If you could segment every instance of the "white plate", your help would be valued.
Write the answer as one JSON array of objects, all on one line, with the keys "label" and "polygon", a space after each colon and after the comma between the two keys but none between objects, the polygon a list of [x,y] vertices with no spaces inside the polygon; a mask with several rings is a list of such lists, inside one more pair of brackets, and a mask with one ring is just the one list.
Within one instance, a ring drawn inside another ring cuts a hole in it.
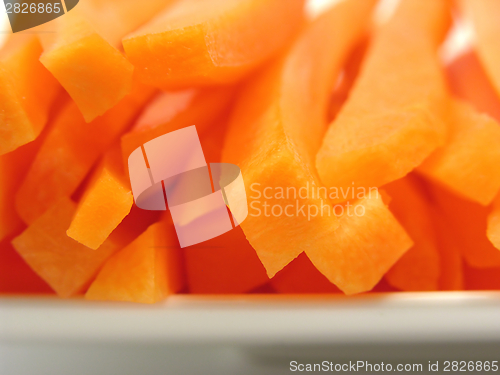
[{"label": "white plate", "polygon": [[356,297],[330,296],[284,296],[276,295],[218,296],[175,296],[158,305],[140,305],[124,303],[104,303],[81,300],[62,300],[54,298],[0,298],[0,340],[15,341],[49,340],[136,341],[175,343],[213,343],[224,342],[259,345],[264,344],[355,343],[372,341],[381,342],[500,341],[500,292],[441,292],[437,293],[398,293],[360,296]]},{"label": "white plate", "polygon": [[289,374],[292,359],[301,363],[317,363],[326,360],[338,363],[361,360],[373,363],[426,363],[439,360],[443,369],[444,360],[500,360],[500,292],[443,292],[439,293],[397,293],[351,297],[333,296],[282,296],[278,295],[216,296],[174,296],[164,303],[153,305],[139,305],[124,303],[107,303],[39,297],[27,298],[0,298],[0,375],[9,375],[166,374],[229,374],[233,375],[264,374]]}]

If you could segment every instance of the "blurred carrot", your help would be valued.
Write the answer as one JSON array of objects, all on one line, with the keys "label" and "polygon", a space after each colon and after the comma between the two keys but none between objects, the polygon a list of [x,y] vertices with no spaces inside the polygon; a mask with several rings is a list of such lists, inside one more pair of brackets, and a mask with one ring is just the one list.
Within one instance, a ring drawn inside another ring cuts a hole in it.
[{"label": "blurred carrot", "polygon": [[40,56],[42,52],[42,48],[36,36],[28,34],[15,34],[9,36],[6,43],[0,51],[0,155],[13,151],[22,146],[35,140],[43,130],[48,121],[50,110],[60,91],[60,85],[44,67],[39,61]]},{"label": "blurred carrot", "polygon": [[123,39],[123,44],[128,57],[135,67],[143,82],[167,89],[204,85],[224,84],[236,82],[265,61],[279,52],[281,48],[287,45],[303,23],[303,12],[304,0],[180,0],[145,26]]},{"label": "blurred carrot", "polygon": [[152,225],[124,249],[113,255],[104,265],[86,293],[85,298],[91,300],[124,301],[143,303],[155,303],[181,290],[184,284],[181,251],[173,227],[169,227],[164,223],[160,222]]},{"label": "blurred carrot", "polygon": [[59,95],[57,101],[49,115],[48,124],[36,140],[20,147],[14,151],[4,155],[0,155],[0,242],[18,229],[22,228],[23,223],[17,212],[15,205],[15,198],[16,193],[23,181],[32,163],[56,119],[62,109],[69,101],[66,95]]},{"label": "blurred carrot", "polygon": [[[245,293],[261,286],[269,281],[266,272],[255,251],[248,241],[242,229],[238,226],[229,232],[205,242],[182,249],[185,255],[187,284],[190,293],[201,294],[214,294]],[[220,118],[218,124],[214,124],[200,136],[200,140],[207,163],[217,163],[221,161],[222,146],[224,142],[227,125],[227,118]]]},{"label": "blurred carrot", "polygon": [[465,267],[465,289],[474,291],[485,290],[500,290],[500,267],[496,268],[481,268],[481,269],[470,267]]},{"label": "blurred carrot", "polygon": [[35,221],[21,234],[11,242],[20,255],[41,278],[45,280],[60,297],[69,297],[84,291],[95,277],[98,271],[106,260],[113,254],[124,247],[132,241],[150,225],[157,217],[144,212],[139,212],[129,216],[98,250],[92,250],[78,243],[65,234],[76,211],[76,204],[67,198],[62,198],[39,218]]},{"label": "blurred carrot", "polygon": [[500,10],[500,2],[493,0],[461,0],[460,3],[465,14],[472,22],[475,30],[477,49],[481,62],[489,78],[496,90],[500,97],[500,46],[498,42],[498,35],[500,35],[500,25],[498,21]]},{"label": "blurred carrot", "polygon": [[454,94],[460,98],[469,102],[480,112],[486,113],[500,122],[500,99],[488,78],[479,60],[475,51],[470,51],[460,56],[447,66],[447,70],[448,82]]},{"label": "blurred carrot", "polygon": [[17,251],[36,273],[41,277],[62,297],[69,297],[76,294],[82,290],[96,273],[106,259],[118,249],[110,243],[96,251],[89,249],[66,236],[66,230],[70,223],[76,207],[68,198],[61,200],[42,216],[20,235],[11,242]]},{"label": "blurred carrot", "polygon": [[464,284],[463,258],[460,251],[460,240],[456,237],[454,226],[450,223],[442,212],[434,207],[432,207],[434,227],[436,232],[440,257],[440,267],[439,290],[446,291],[450,291],[463,290]]},{"label": "blurred carrot", "polygon": [[488,215],[487,236],[488,238],[496,248],[500,251],[500,195],[498,195],[493,203],[491,212],[489,216]]},{"label": "blurred carrot", "polygon": [[444,215],[451,228],[456,239],[462,255],[465,260],[471,267],[479,268],[500,267],[500,251],[491,244],[486,235],[487,225],[487,220],[491,209],[461,198],[434,184],[430,184],[430,189],[434,203]]},{"label": "blurred carrot", "polygon": [[280,293],[297,294],[312,294],[335,293],[341,293],[341,291],[316,269],[305,253],[302,253],[274,276],[271,280],[270,283],[273,289]]},{"label": "blurred carrot", "polygon": [[423,193],[418,180],[413,174],[385,186],[384,190],[392,197],[389,206],[391,211],[403,226],[414,242],[413,247],[409,249],[387,273],[384,278],[393,286],[401,290],[410,291],[427,291],[438,290],[441,269],[440,260],[439,246],[430,203]]},{"label": "blurred carrot", "polygon": [[124,161],[124,165],[128,165],[128,158],[133,151],[145,143],[162,135],[188,126],[195,125],[199,135],[214,130],[223,117],[227,116],[230,103],[236,91],[233,87],[218,88],[199,90],[195,89],[173,92],[162,92],[148,105],[131,130],[122,136],[121,143]]},{"label": "blurred carrot", "polygon": [[[478,110],[486,113],[500,121],[500,100],[479,61],[474,51],[469,51],[451,63],[448,69],[449,80],[452,88],[455,94],[468,101]],[[498,250],[500,247],[500,197],[498,194],[493,203],[491,212],[488,218],[487,233],[488,238]],[[482,178],[486,186],[491,186],[490,181],[490,175],[496,178],[498,167],[498,163],[490,166],[489,170],[480,169],[487,175],[478,174],[478,176],[474,175],[478,180]],[[493,124],[493,121],[489,120],[491,129],[490,132],[497,133],[498,124]],[[493,147],[497,149],[486,148],[491,156],[499,147],[493,143]],[[497,136],[493,136],[491,140],[484,141],[491,146]],[[482,157],[484,150],[481,148],[477,153]],[[483,122],[487,120],[483,116]],[[488,156],[488,152],[484,155]]]},{"label": "blurred carrot", "polygon": [[264,284],[269,281],[265,271],[254,250],[249,243],[240,227],[236,227],[231,231],[203,243],[188,247],[184,249],[186,265],[186,272],[189,292],[196,294],[227,294],[246,293]]},{"label": "blurred carrot", "polygon": [[330,107],[328,117],[328,121],[331,122],[335,119],[348,99],[352,89],[358,77],[368,49],[370,42],[368,35],[355,48],[351,54],[333,92],[330,102]]},{"label": "blurred carrot", "polygon": [[53,294],[52,290],[28,265],[16,251],[8,239],[0,242],[0,294]]},{"label": "blurred carrot", "polygon": [[490,204],[500,189],[500,134],[500,125],[492,118],[475,110],[470,104],[457,100],[453,100],[450,113],[450,136],[446,144],[427,159],[418,169],[422,174],[462,196],[486,206]]}]

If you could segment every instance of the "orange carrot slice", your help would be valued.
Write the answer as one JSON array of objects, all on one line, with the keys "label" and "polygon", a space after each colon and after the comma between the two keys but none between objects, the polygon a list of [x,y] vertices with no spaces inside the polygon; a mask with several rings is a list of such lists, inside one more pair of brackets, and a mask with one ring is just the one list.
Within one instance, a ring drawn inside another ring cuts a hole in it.
[{"label": "orange carrot slice", "polygon": [[433,198],[435,203],[443,213],[452,228],[462,255],[465,260],[471,267],[479,268],[500,267],[500,251],[493,246],[488,240],[486,235],[487,225],[487,219],[491,209],[482,206],[476,203],[465,200],[443,189],[436,185],[430,185]]},{"label": "orange carrot slice", "polygon": [[466,15],[472,22],[477,36],[476,41],[478,53],[482,63],[488,75],[499,96],[500,94],[500,47],[498,43],[498,35],[500,35],[500,25],[498,22],[498,16],[500,13],[500,2],[492,0],[463,0],[460,2]]},{"label": "orange carrot slice", "polygon": [[[448,74],[450,82],[455,94],[466,100],[470,101],[478,110],[485,112],[494,117],[500,122],[500,99],[496,94],[493,87],[489,81],[484,70],[480,64],[479,60],[474,52],[470,52],[463,55],[453,62],[448,68]],[[498,250],[500,247],[500,199],[498,195],[493,204],[492,211],[488,218],[487,231],[488,238]],[[495,173],[498,168],[495,166],[488,171],[488,176],[495,177]]]},{"label": "orange carrot slice", "polygon": [[447,68],[448,81],[454,94],[460,98],[469,102],[480,112],[486,113],[500,122],[500,99],[488,78],[475,52],[470,51],[456,58]]},{"label": "orange carrot slice", "polygon": [[[269,277],[273,276],[303,251],[313,248],[332,247],[331,235],[339,225],[337,217],[332,215],[329,200],[320,194],[312,195],[310,189],[322,187],[314,167],[314,156],[321,141],[326,122],[329,95],[341,69],[355,43],[362,38],[374,1],[345,1],[321,16],[306,29],[284,57],[249,82],[243,90],[232,116],[223,152],[223,161],[237,164],[242,170],[249,201],[249,215],[242,225],[242,229],[264,265]],[[321,214],[326,208],[331,212],[327,217]],[[308,217],[307,209],[315,213],[315,217]],[[309,191],[304,193],[299,196],[298,191]],[[275,212],[270,212],[274,206]]]},{"label": "orange carrot slice", "polygon": [[[191,293],[202,294],[214,294],[245,293],[261,286],[269,281],[264,268],[253,248],[245,237],[242,229],[238,226],[231,231],[208,241],[192,246],[183,249],[185,256],[188,288]],[[220,162],[222,147],[224,140],[227,121],[222,121],[200,136],[200,140],[206,161],[212,163]]]},{"label": "orange carrot slice", "polygon": [[131,91],[134,67],[120,52],[121,38],[146,22],[160,10],[172,2],[171,0],[149,0],[139,5],[136,1],[128,0],[117,1],[112,0],[81,2],[77,8],[43,27],[48,32],[40,34],[44,48],[40,61],[58,80],[74,100],[86,121],[90,122],[114,106]]},{"label": "orange carrot slice", "polygon": [[[340,227],[332,233],[316,233],[317,236],[323,236],[323,240],[311,242],[311,238],[307,239],[311,247],[305,252],[317,269],[346,294],[354,294],[372,290],[387,272],[413,244],[410,238],[385,205],[380,194],[372,194],[352,205],[351,210],[345,213],[340,219]],[[320,246],[315,245],[320,242]]]},{"label": "orange carrot slice", "polygon": [[[93,249],[97,249],[129,212],[133,204],[133,200],[126,172],[118,159],[114,149],[106,155],[102,164],[95,173],[93,180],[85,192],[68,233],[70,237]],[[197,129],[201,132],[211,125],[227,106],[233,89],[212,89],[202,95],[194,90],[175,93],[164,93],[159,95],[146,109],[136,123],[132,131],[122,136],[122,143],[123,155],[126,161],[131,152],[145,143],[161,135],[197,123]],[[217,129],[212,129],[209,135],[219,136],[221,146],[223,139],[223,134],[218,134]],[[210,162],[219,161],[220,157],[216,159],[206,159]],[[201,136],[204,145],[207,137]]]},{"label": "orange carrot slice", "polygon": [[11,242],[18,252],[37,274],[45,280],[60,297],[69,297],[80,292],[95,275],[105,260],[117,250],[117,246],[110,242],[96,251],[89,249],[66,236],[66,231],[71,222],[76,206],[73,202],[66,198],[61,200],[36,221],[18,237]]},{"label": "orange carrot slice", "polygon": [[173,228],[162,223],[156,223],[151,226],[133,242],[107,260],[99,274],[86,293],[85,298],[91,300],[124,301],[143,303],[154,303],[162,300],[168,296],[181,290],[183,286],[182,259],[177,239]]},{"label": "orange carrot slice", "polygon": [[238,227],[223,235],[203,243],[188,247],[184,249],[185,255],[188,288],[191,293],[200,294],[215,294],[244,293],[262,285],[269,281],[265,271],[254,250],[247,241],[241,228]]},{"label": "orange carrot slice", "polygon": [[[123,44],[128,57],[135,67],[143,82],[163,88],[171,88],[236,82],[250,71],[269,58],[288,42],[302,24],[304,0],[180,0],[174,6],[134,33],[124,38]],[[279,27],[276,27],[276,15],[279,15]]]},{"label": "orange carrot slice", "polygon": [[468,290],[478,291],[479,290],[500,290],[500,268],[481,268],[465,267],[465,289]]},{"label": "orange carrot slice", "polygon": [[0,156],[0,241],[1,241],[22,227],[23,223],[16,210],[14,198],[29,168],[52,126],[56,117],[62,108],[68,101],[68,97],[60,95],[58,99],[58,103],[53,109],[50,114],[48,124],[36,140],[20,147],[14,151]]},{"label": "orange carrot slice", "polygon": [[228,115],[225,114],[217,120],[216,123],[211,126],[209,130],[205,132],[200,135],[200,140],[205,158],[208,163],[220,163],[222,159],[222,152],[227,131],[228,125]]},{"label": "orange carrot slice", "polygon": [[49,294],[53,293],[52,289],[32,270],[20,256],[8,240],[0,242],[0,294]]},{"label": "orange carrot slice", "polygon": [[57,294],[62,297],[69,297],[84,291],[92,281],[103,264],[112,254],[124,247],[149,226],[154,219],[141,213],[129,216],[98,250],[92,250],[78,243],[65,234],[76,211],[76,204],[68,198],[62,198],[31,225],[19,236],[12,241],[13,246],[26,262],[42,279],[46,281]]},{"label": "orange carrot slice", "polygon": [[350,187],[378,187],[403,177],[418,165],[438,147],[445,143],[447,132],[445,117],[447,110],[447,90],[436,53],[439,45],[449,25],[449,5],[447,0],[428,1],[406,0],[401,2],[393,18],[376,33],[359,77],[346,104],[329,128],[317,157],[316,165],[321,179],[326,186],[346,189]]},{"label": "orange carrot slice", "polygon": [[313,294],[336,293],[341,293],[341,291],[316,269],[305,253],[302,253],[274,276],[271,280],[270,283],[273,289],[280,293],[295,294]]},{"label": "orange carrot slice", "polygon": [[488,216],[487,233],[487,237],[496,248],[500,250],[500,195],[498,195],[494,201],[490,215]]},{"label": "orange carrot slice", "polygon": [[329,122],[333,121],[341,111],[341,109],[347,100],[359,74],[369,45],[369,37],[365,35],[365,38],[357,45],[349,58],[341,76],[337,82],[337,83],[330,100],[330,105],[328,117]]},{"label": "orange carrot slice", "polygon": [[[474,52],[470,51],[460,57],[450,64],[447,70],[450,83],[455,94],[464,99],[469,101],[472,105],[480,111],[487,113],[500,121],[500,99],[497,95],[478,59]],[[487,231],[487,237],[497,249],[500,249],[500,205],[498,202],[500,199],[498,195],[494,202],[491,213],[488,218]],[[488,175],[494,178],[497,167],[495,166],[488,171]],[[483,153],[478,153],[480,158]]]},{"label": "orange carrot slice", "polygon": [[383,293],[383,294],[396,292],[400,292],[400,290],[394,287],[387,282],[385,278],[384,278],[369,292],[378,294]]},{"label": "orange carrot slice", "polygon": [[[131,131],[122,136],[121,143],[126,166],[128,158],[133,151],[147,142],[167,133],[195,124],[199,135],[202,134],[218,121],[220,121],[231,100],[235,90],[231,88],[214,88],[216,89],[199,90],[191,89],[183,91],[160,93],[141,115]],[[208,162],[215,162],[213,159]]]},{"label": "orange carrot slice", "polygon": [[440,267],[439,290],[449,291],[464,290],[464,280],[463,261],[458,240],[455,235],[453,226],[448,221],[442,212],[433,207],[432,209],[435,229],[437,235],[439,254],[440,252]]},{"label": "orange carrot slice", "polygon": [[0,156],[0,242],[17,230],[22,228],[23,222],[16,212],[15,203],[12,197],[15,196],[17,190],[22,182],[26,172],[36,153],[37,148],[34,142],[23,146],[12,153]]},{"label": "orange carrot slice", "polygon": [[500,189],[500,138],[500,126],[493,118],[478,112],[466,102],[456,100],[452,102],[450,122],[450,137],[446,145],[438,150],[421,165],[418,170],[427,177],[443,185],[462,196],[486,206],[490,204]]},{"label": "orange carrot slice", "polygon": [[0,156],[36,139],[47,123],[50,109],[60,90],[60,86],[57,82],[38,60],[42,52],[42,48],[36,36],[27,34],[16,34],[11,36],[0,52]]},{"label": "orange carrot slice", "polygon": [[105,115],[88,124],[84,120],[75,104],[69,104],[58,117],[35,159],[27,175],[16,196],[16,205],[18,213],[25,222],[30,224],[62,197],[71,195],[82,181],[100,155],[108,149],[127,128],[153,94],[153,89],[138,85],[131,94],[126,97],[114,108]]},{"label": "orange carrot slice", "polygon": [[403,226],[414,242],[414,246],[401,257],[398,261],[388,272],[385,277],[388,283],[401,290],[410,291],[433,291],[439,289],[440,267],[440,256],[438,248],[437,235],[435,231],[431,208],[427,199],[423,194],[418,181],[412,174],[402,179],[394,182],[384,187],[391,198],[389,207],[391,211]]},{"label": "orange carrot slice", "polygon": [[100,165],[94,173],[91,183],[87,188],[79,204],[75,215],[67,232],[67,235],[82,244],[94,250],[98,249],[114,230],[130,212],[133,204],[133,199],[130,184],[124,172],[121,155],[121,151],[119,147],[115,147],[105,155]]}]

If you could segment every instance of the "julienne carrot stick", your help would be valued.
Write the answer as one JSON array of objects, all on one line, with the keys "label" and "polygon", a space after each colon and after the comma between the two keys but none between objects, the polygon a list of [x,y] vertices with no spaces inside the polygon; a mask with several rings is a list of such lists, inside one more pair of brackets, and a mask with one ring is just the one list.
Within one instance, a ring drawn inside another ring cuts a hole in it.
[{"label": "julienne carrot stick", "polygon": [[[250,192],[250,186],[255,182],[267,186],[297,187],[306,186],[307,182],[321,186],[310,161],[312,151],[319,144],[325,125],[329,93],[351,48],[364,32],[373,3],[352,1],[330,11],[308,27],[283,58],[249,81],[239,98],[230,123],[223,153],[223,161],[235,163],[240,166],[245,177],[246,188]],[[277,219],[252,218],[251,214],[243,225],[243,230],[262,261],[270,277],[274,275],[304,250],[298,246],[293,233],[299,233],[306,223],[301,224],[300,219],[281,217]],[[295,245],[287,247],[260,233],[275,232],[274,238],[288,238]],[[337,219],[333,216],[325,229],[332,231],[338,227]],[[293,155],[298,148],[305,159],[302,165]],[[293,143],[288,141],[287,133],[293,134]],[[303,126],[304,120],[309,124],[307,132]],[[251,208],[254,193],[249,196]],[[357,7],[365,4],[364,12]],[[312,200],[315,206],[322,202]],[[276,155],[268,160],[266,155]],[[263,169],[263,162],[269,165]],[[303,74],[298,75],[299,68]]]},{"label": "julienne carrot stick", "polygon": [[75,204],[66,197],[56,204],[12,242],[17,251],[30,266],[62,297],[69,297],[81,291],[91,279],[103,263],[117,248],[111,244],[104,246],[98,253],[68,238],[65,233],[75,209]]},{"label": "julienne carrot stick", "polygon": [[500,25],[498,21],[498,16],[500,12],[500,4],[498,1],[484,0],[461,0],[459,3],[462,7],[465,16],[472,21],[476,35],[476,42],[478,55],[491,82],[500,97],[500,46],[498,42],[498,36],[500,33]]},{"label": "julienne carrot stick", "polygon": [[14,198],[21,185],[31,165],[42,145],[60,112],[69,102],[67,95],[59,95],[57,100],[48,117],[48,123],[36,140],[20,147],[14,151],[0,156],[0,242],[14,233],[23,228],[23,222],[17,212]]},{"label": "julienne carrot stick", "polygon": [[447,70],[447,76],[449,85],[455,98],[451,100],[450,112],[448,121],[450,133],[446,144],[432,155],[419,167],[418,171],[428,178],[446,187],[460,196],[484,205],[489,205],[500,190],[500,170],[496,167],[500,162],[500,124],[486,113],[496,115],[499,110],[500,101],[479,62],[474,52],[468,52],[451,63]]},{"label": "julienne carrot stick", "polygon": [[385,277],[389,284],[401,290],[410,291],[434,291],[439,289],[439,280],[441,272],[439,246],[437,232],[434,226],[431,204],[422,189],[420,181],[414,175],[409,175],[404,178],[385,186],[384,190],[392,197],[388,207],[408,233],[414,242],[414,246],[403,255],[398,261],[387,273]]},{"label": "julienne carrot stick", "polygon": [[[328,198],[312,191],[322,186],[314,169],[314,156],[320,144],[325,127],[329,93],[352,48],[362,37],[374,3],[362,0],[344,2],[323,15],[308,27],[283,58],[251,80],[239,98],[231,120],[223,154],[223,161],[235,163],[241,167],[249,195],[250,215],[242,224],[242,229],[271,277],[304,251],[321,273],[348,294],[369,290],[379,281],[387,270],[411,245],[409,238],[386,208],[379,196],[362,200],[353,207],[367,211],[364,217],[338,217],[332,213]],[[368,253],[361,231],[370,234],[370,240],[381,245],[369,247],[375,251]],[[313,217],[301,215],[296,206],[304,207],[316,213]],[[307,190],[307,196],[290,196],[290,188],[295,191]],[[384,233],[376,230],[374,219],[384,223]],[[275,211],[265,213],[266,205]],[[327,215],[324,206],[330,211]],[[260,209],[260,216],[255,210]]]},{"label": "julienne carrot stick", "polygon": [[206,242],[183,249],[185,259],[187,284],[189,290],[196,294],[213,294],[246,293],[267,283],[269,279],[263,266],[252,247],[246,238],[241,228],[237,227],[223,236],[217,237]]},{"label": "julienne carrot stick", "polygon": [[424,162],[418,169],[420,173],[464,197],[484,205],[489,205],[500,190],[500,169],[496,166],[500,165],[500,125],[492,118],[485,114],[477,112],[470,104],[457,100],[453,100],[450,115],[450,137],[445,146],[439,149]]},{"label": "julienne carrot stick", "polygon": [[104,265],[86,293],[85,298],[91,300],[124,301],[143,303],[154,303],[162,300],[172,294],[179,292],[183,287],[185,282],[182,270],[182,257],[173,228],[166,226],[163,221],[152,225],[132,242],[122,250],[113,255]]},{"label": "julienne carrot stick", "polygon": [[477,111],[487,114],[500,122],[500,96],[498,96],[484,69],[481,64],[476,52],[471,50],[458,57],[446,67],[446,71],[448,80],[451,90],[458,98],[471,103]]},{"label": "julienne carrot stick", "polygon": [[[349,2],[347,6],[333,10],[314,22],[281,60],[251,79],[240,96],[232,117],[223,153],[223,161],[232,162],[240,166],[245,177],[247,191],[254,181],[266,186],[306,186],[307,179],[319,185],[319,180],[314,175],[314,168],[307,168],[294,161],[292,147],[301,146],[302,150],[319,143],[325,124],[323,117],[327,111],[328,94],[351,48],[364,31],[373,4],[366,2]],[[261,218],[253,219],[250,214],[243,227],[249,242],[254,246],[270,277],[274,275],[304,250],[296,246],[290,247],[280,245],[269,238],[258,241],[260,231],[274,231],[283,226],[284,234],[274,236],[293,239],[293,232],[298,232],[297,220],[282,218],[276,219],[276,225],[270,225]],[[287,144],[286,132],[303,129],[302,123],[306,119],[310,125],[304,138],[295,136],[293,144]],[[365,10],[355,15],[353,8],[360,4],[368,5]],[[334,217],[329,225],[332,231],[338,226]],[[300,82],[296,73],[300,67],[304,73]],[[265,161],[265,155],[270,155],[274,149],[275,157]],[[264,161],[270,165],[264,169],[260,163]],[[281,225],[281,221],[289,221],[289,227]],[[310,151],[301,151],[306,157],[310,157]],[[352,21],[343,23],[337,22],[344,18]],[[273,181],[275,174],[278,181]],[[252,198],[250,193],[250,208]],[[339,35],[344,37],[333,37]]]},{"label": "julienne carrot stick", "polygon": [[394,16],[374,34],[373,43],[368,52],[361,72],[347,102],[328,130],[318,154],[316,163],[321,180],[327,187],[347,188],[352,186],[365,188],[382,186],[404,176],[416,167],[438,147],[445,143],[447,135],[446,115],[448,108],[446,83],[436,53],[450,23],[450,5],[448,0],[427,1],[407,0],[401,2]]},{"label": "julienne carrot stick", "polygon": [[[431,189],[434,202],[444,216],[438,229],[441,236],[445,236],[451,229],[453,238],[446,242],[459,249],[467,265],[466,269],[488,269],[500,266],[500,252],[492,245],[500,246],[496,236],[498,232],[498,208],[482,207],[491,203],[499,191],[500,175],[496,172],[499,161],[500,133],[499,124],[492,118],[477,109],[490,111],[498,100],[492,95],[493,91],[487,78],[472,54],[468,54],[461,57],[448,68],[448,76],[454,94],[461,98],[469,100],[470,104],[454,98],[450,115],[451,133],[447,144],[433,155],[418,169],[431,180]],[[457,261],[452,258],[446,258],[453,262],[441,271],[443,276],[448,275],[448,286],[458,283],[457,276],[451,273]],[[440,249],[451,249],[441,244]],[[454,255],[448,251],[445,255]]]},{"label": "julienne carrot stick", "polygon": [[0,52],[0,155],[10,152],[36,139],[42,131],[47,123],[50,110],[60,90],[60,85],[44,67],[39,61],[42,50],[40,43],[35,34],[15,34],[10,36]]},{"label": "julienne carrot stick", "polygon": [[133,205],[133,198],[130,183],[124,171],[120,148],[116,146],[106,153],[93,175],[79,203],[75,214],[67,231],[67,235],[78,242],[96,251],[130,212]]},{"label": "julienne carrot stick", "polygon": [[[180,0],[145,26],[123,39],[123,43],[127,56],[134,65],[140,78],[145,83],[166,89],[205,85],[224,84],[235,82],[273,56],[292,39],[303,23],[303,14],[304,0],[235,0],[231,1],[209,0]],[[275,26],[279,19],[279,27]]]},{"label": "julienne carrot stick", "polygon": [[[466,163],[447,171],[454,173],[449,177],[449,188],[471,199],[483,204],[490,204],[498,190],[496,173],[499,143],[499,124],[486,114],[477,111],[483,111],[495,116],[500,100],[495,94],[492,84],[474,52],[469,52],[461,57],[448,68],[450,82],[455,94],[464,99],[468,99],[476,109],[466,104],[457,102],[456,115],[463,115],[454,124],[456,129],[449,145],[436,156],[449,162],[445,163],[439,159],[431,161],[441,168],[461,160]],[[440,204],[444,206],[448,215],[448,221],[453,223],[459,235],[459,247],[467,264],[465,268],[466,288],[474,290],[478,288],[487,289],[496,287],[498,280],[495,276],[500,265],[500,235],[498,195],[490,208],[484,208],[472,203],[458,202],[458,198],[447,198],[442,192],[438,195]],[[481,181],[481,176],[486,173],[487,178]]]},{"label": "julienne carrot stick", "polygon": [[[470,152],[463,148],[462,154],[467,153],[470,158],[466,162],[466,167],[472,175],[468,179],[472,179],[471,184],[477,189],[477,193],[484,193],[485,189],[490,192],[480,203],[491,202],[492,187],[490,176],[495,180],[498,171],[497,164],[490,158],[498,153],[498,125],[489,115],[500,121],[500,98],[496,93],[493,86],[474,51],[469,51],[455,60],[447,69],[450,84],[455,95],[470,102],[482,115],[478,113],[473,114],[473,109],[467,109],[469,116],[474,116],[477,120],[464,123],[471,139],[463,137],[463,142],[469,142]],[[491,212],[488,217],[487,230],[487,236],[496,248],[500,250],[500,195],[498,193],[491,206]],[[476,181],[484,174],[488,177],[478,185]],[[474,166],[479,168],[480,173],[470,171]],[[456,173],[461,173],[463,167],[461,166]],[[483,140],[478,144],[477,140]]]},{"label": "julienne carrot stick", "polygon": [[97,249],[118,225],[128,214],[133,204],[132,194],[127,172],[128,158],[133,151],[144,144],[160,135],[183,128],[192,124],[197,124],[197,130],[202,134],[208,130],[216,132],[216,127],[214,123],[221,119],[223,111],[227,109],[228,104],[234,89],[229,87],[220,89],[192,90],[177,92],[162,92],[147,106],[130,131],[124,134],[121,139],[121,148],[118,144],[104,156],[90,183],[86,188],[83,196],[78,206],[77,212],[68,231],[69,236],[79,242],[93,249]]},{"label": "julienne carrot stick", "polygon": [[159,11],[173,3],[173,0],[148,0],[138,5],[136,0],[91,0],[81,2],[76,8],[66,14],[38,28],[44,32],[39,34],[44,48],[43,54],[40,60],[68,92],[80,110],[86,122],[90,122],[114,106],[132,90],[132,84],[134,67],[122,54],[121,38],[133,31],[147,21]]},{"label": "julienne carrot stick", "polygon": [[500,250],[500,194],[495,200],[492,205],[492,209],[488,217],[487,230],[487,237],[496,248],[496,249]]},{"label": "julienne carrot stick", "polygon": [[18,295],[25,294],[34,295],[41,294],[45,295],[54,293],[50,287],[24,260],[17,252],[10,242],[10,237],[0,242],[0,295]]},{"label": "julienne carrot stick", "polygon": [[[188,247],[183,249],[188,290],[196,294],[213,294],[246,293],[266,284],[269,280],[265,270],[255,251],[248,241],[239,225],[231,231],[222,236],[217,237],[203,243]],[[227,114],[220,117],[204,132],[200,136],[200,140],[206,161],[210,163],[221,162],[221,154],[227,126]],[[192,109],[198,109],[199,105],[194,105]],[[197,101],[200,105],[204,101]]]},{"label": "julienne carrot stick", "polygon": [[493,246],[486,236],[487,227],[489,216],[491,209],[488,207],[484,207],[474,202],[462,198],[435,184],[430,183],[429,185],[433,201],[433,205],[439,209],[452,229],[454,236],[457,240],[457,245],[465,262],[470,266],[476,268],[483,268],[500,267],[500,251]]},{"label": "julienne carrot stick", "polygon": [[22,257],[51,287],[60,297],[69,297],[82,292],[86,289],[106,260],[113,254],[131,242],[151,224],[155,217],[147,213],[138,211],[127,218],[97,251],[88,248],[78,243],[66,235],[66,231],[76,210],[76,205],[68,198],[64,197],[55,204],[42,216],[35,221],[22,233],[12,241],[13,246]]},{"label": "julienne carrot stick", "polygon": [[460,239],[455,236],[456,229],[447,219],[442,211],[433,206],[432,211],[434,227],[437,237],[437,241],[440,258],[439,290],[444,291],[452,291],[463,290],[465,282],[464,271],[464,263],[461,251],[461,246]]},{"label": "julienne carrot stick", "polygon": [[199,134],[212,131],[227,111],[235,93],[234,87],[219,87],[204,89],[193,89],[169,92],[160,92],[146,108],[132,128],[121,137],[121,145],[124,161],[127,166],[128,158],[133,151],[145,143],[161,135],[195,124]]},{"label": "julienne carrot stick", "polygon": [[155,93],[154,89],[137,84],[132,92],[108,113],[89,124],[86,123],[75,104],[71,102],[60,113],[43,143],[16,195],[16,206],[18,213],[23,220],[29,224],[39,217],[61,198],[70,196],[78,187],[99,157],[131,126],[134,119]]},{"label": "julienne carrot stick", "polygon": [[474,291],[486,290],[497,291],[500,289],[500,267],[492,268],[484,268],[480,269],[471,267],[465,267],[466,286],[464,286],[465,290]]}]

